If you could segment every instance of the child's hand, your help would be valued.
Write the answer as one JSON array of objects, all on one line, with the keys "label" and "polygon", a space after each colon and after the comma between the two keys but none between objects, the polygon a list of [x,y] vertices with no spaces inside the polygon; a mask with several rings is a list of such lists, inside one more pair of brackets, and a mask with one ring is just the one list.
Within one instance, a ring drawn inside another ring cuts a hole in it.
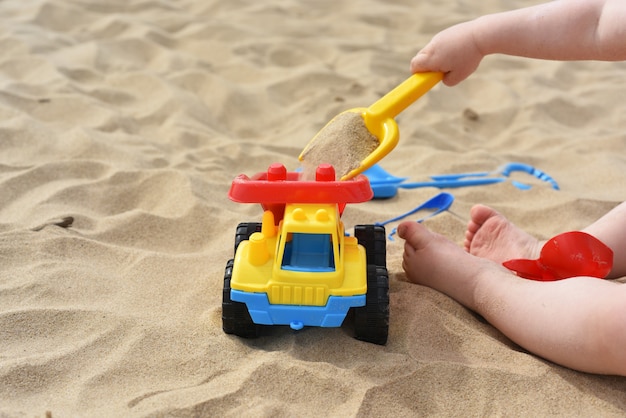
[{"label": "child's hand", "polygon": [[443,83],[451,87],[462,81],[475,71],[484,56],[476,45],[472,28],[473,22],[466,22],[447,29],[435,35],[429,43],[412,58],[410,67],[412,73],[421,72],[436,71],[444,73]]}]

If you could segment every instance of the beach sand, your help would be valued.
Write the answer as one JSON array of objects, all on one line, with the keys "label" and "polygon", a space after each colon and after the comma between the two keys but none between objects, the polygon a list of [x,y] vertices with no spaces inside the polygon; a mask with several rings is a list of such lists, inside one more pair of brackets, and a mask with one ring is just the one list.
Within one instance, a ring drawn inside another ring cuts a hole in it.
[{"label": "beach sand", "polygon": [[[256,340],[243,340],[222,332],[221,309],[224,266],[232,254],[236,224],[261,220],[261,206],[231,202],[226,196],[232,180],[239,174],[254,175],[276,161],[296,170],[300,151],[331,118],[347,108],[368,106],[409,76],[409,60],[439,29],[485,14],[538,3],[518,0],[416,2],[403,0],[328,1],[13,0],[0,2],[0,417],[32,417],[385,416],[623,416],[626,412],[626,378],[585,374],[563,368],[529,354],[471,312],[442,294],[407,282],[401,267],[402,241],[388,241],[391,308],[389,342],[383,347],[354,340],[348,323],[341,328],[307,328],[298,332],[278,326]],[[626,198],[626,77],[626,63],[571,62],[559,63],[491,55],[473,76],[453,89],[440,84],[397,117],[401,135],[397,148],[380,163],[388,172],[422,182],[432,174],[489,171],[511,161],[529,163],[551,175],[561,186],[560,192],[525,174],[513,177],[534,186],[522,192],[509,181],[494,185],[447,190],[456,197],[451,209],[426,221],[427,226],[461,244],[470,207],[478,202],[494,206],[521,227],[541,238],[584,227]],[[345,226],[384,220],[413,208],[441,191],[431,188],[400,190],[396,197],[346,207]]]}]

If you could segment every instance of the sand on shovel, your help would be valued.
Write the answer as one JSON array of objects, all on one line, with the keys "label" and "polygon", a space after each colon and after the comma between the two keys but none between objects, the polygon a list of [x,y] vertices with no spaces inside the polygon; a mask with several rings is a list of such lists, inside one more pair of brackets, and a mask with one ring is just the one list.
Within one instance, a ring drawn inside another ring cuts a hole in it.
[{"label": "sand on shovel", "polygon": [[339,179],[360,165],[361,161],[373,152],[379,146],[379,140],[367,128],[361,114],[354,112],[345,112],[338,115],[317,134],[302,156],[302,180],[309,181],[314,180],[316,167],[320,164],[326,163],[334,166],[337,180]]}]

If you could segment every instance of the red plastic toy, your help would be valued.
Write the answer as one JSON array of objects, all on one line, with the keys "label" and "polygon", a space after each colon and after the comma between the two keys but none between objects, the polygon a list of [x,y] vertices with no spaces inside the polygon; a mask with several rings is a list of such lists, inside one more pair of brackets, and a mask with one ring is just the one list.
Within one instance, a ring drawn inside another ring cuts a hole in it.
[{"label": "red plastic toy", "polygon": [[606,277],[611,270],[613,263],[613,251],[603,243],[589,234],[579,231],[563,233],[552,238],[543,246],[538,260],[520,259],[509,260],[503,263],[505,267],[516,272],[519,276],[529,279],[540,281],[552,281],[581,276],[601,278]]},{"label": "red plastic toy", "polygon": [[350,181],[335,181],[335,171],[332,165],[322,164],[317,168],[315,181],[299,181],[300,173],[296,172],[288,172],[283,164],[275,163],[269,166],[267,172],[258,173],[251,177],[241,174],[234,179],[228,196],[232,201],[240,203],[260,203],[264,210],[273,210],[276,222],[281,221],[285,204],[290,202],[307,203],[337,203],[341,215],[347,203],[361,203],[373,199],[373,191],[366,176],[362,175],[356,177]]}]

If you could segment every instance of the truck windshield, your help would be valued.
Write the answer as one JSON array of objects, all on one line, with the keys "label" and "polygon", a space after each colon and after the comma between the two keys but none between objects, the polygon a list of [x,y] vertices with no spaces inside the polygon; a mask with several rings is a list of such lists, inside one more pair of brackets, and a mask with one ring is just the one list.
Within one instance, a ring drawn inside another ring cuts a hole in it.
[{"label": "truck windshield", "polygon": [[311,271],[326,272],[335,270],[335,263],[332,245],[332,238],[330,234],[293,233],[291,241],[286,243],[282,264],[282,268],[286,270],[301,271]]}]

